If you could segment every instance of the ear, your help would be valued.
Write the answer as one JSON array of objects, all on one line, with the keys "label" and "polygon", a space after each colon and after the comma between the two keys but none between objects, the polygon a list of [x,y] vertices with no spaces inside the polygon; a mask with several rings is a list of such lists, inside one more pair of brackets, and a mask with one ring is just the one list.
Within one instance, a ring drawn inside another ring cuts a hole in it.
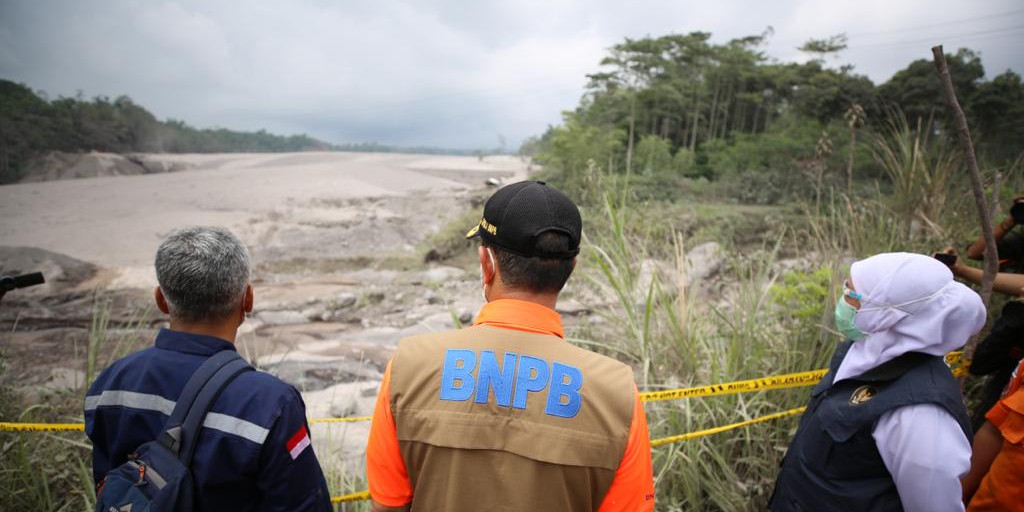
[{"label": "ear", "polygon": [[168,303],[165,298],[160,287],[159,286],[154,289],[154,298],[158,308],[161,312],[165,314],[169,314],[169,307]]},{"label": "ear", "polygon": [[497,267],[491,252],[485,246],[480,246],[478,249],[479,259],[481,267],[481,273],[482,283],[485,287],[493,282],[497,272]]},{"label": "ear", "polygon": [[574,271],[577,263],[577,258],[575,257],[573,257],[572,262],[572,268]]},{"label": "ear", "polygon": [[247,286],[243,300],[243,312],[248,313],[252,312],[253,308],[254,300],[254,292],[253,288],[251,284],[247,285]]}]

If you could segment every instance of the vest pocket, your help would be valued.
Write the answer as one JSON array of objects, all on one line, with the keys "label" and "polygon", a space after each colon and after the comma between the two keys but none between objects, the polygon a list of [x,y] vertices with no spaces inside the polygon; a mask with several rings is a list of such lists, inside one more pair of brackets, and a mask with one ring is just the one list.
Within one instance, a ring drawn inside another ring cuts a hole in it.
[{"label": "vest pocket", "polygon": [[825,403],[818,411],[813,423],[805,434],[804,449],[801,454],[802,462],[817,474],[827,479],[849,479],[858,480],[887,475],[887,471],[871,435],[866,426],[859,428],[857,424],[841,414],[835,404]]},{"label": "vest pocket", "polygon": [[441,410],[407,410],[400,411],[396,419],[398,426],[398,440],[403,441],[413,441],[440,447],[474,450],[497,450],[511,453],[534,460],[553,464],[602,468],[613,470],[617,468],[625,447],[625,438],[619,440],[611,437],[571,428],[562,428],[513,417],[501,417]]}]

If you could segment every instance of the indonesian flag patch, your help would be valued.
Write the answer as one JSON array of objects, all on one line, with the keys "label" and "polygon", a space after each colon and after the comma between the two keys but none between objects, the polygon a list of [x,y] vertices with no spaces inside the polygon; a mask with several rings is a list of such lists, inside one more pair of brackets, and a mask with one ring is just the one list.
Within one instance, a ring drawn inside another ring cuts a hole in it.
[{"label": "indonesian flag patch", "polygon": [[303,426],[286,442],[286,449],[294,461],[311,443],[308,432],[305,426]]}]

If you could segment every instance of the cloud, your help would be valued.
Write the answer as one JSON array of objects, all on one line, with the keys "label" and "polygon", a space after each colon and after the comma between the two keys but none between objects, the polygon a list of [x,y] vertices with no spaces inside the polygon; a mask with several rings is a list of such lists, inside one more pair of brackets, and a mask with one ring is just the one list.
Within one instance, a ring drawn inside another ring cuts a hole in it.
[{"label": "cloud", "polygon": [[[560,120],[560,112],[575,107],[586,80],[608,48],[624,38],[701,30],[713,32],[715,42],[762,32],[769,25],[776,29],[766,51],[779,60],[804,59],[794,48],[808,38],[848,32],[851,47],[840,59],[879,82],[917,58],[928,58],[928,37],[952,35],[981,51],[989,73],[1024,68],[1018,49],[1024,35],[1011,27],[1024,25],[1024,10],[1012,0],[979,1],[959,17],[976,20],[950,25],[964,5],[953,0],[891,2],[887,0],[828,2],[793,0],[769,3],[719,0],[710,8],[706,2],[642,0],[634,1],[500,0],[485,2],[411,0],[328,2],[318,0],[206,2],[195,0],[114,0],[105,2],[8,0],[0,3],[0,75],[57,95],[128,95],[163,118],[178,118],[195,125],[309,134],[334,142],[365,142],[474,148],[496,146],[501,134],[510,146]],[[999,17],[989,15],[1016,10],[1017,14]]]}]

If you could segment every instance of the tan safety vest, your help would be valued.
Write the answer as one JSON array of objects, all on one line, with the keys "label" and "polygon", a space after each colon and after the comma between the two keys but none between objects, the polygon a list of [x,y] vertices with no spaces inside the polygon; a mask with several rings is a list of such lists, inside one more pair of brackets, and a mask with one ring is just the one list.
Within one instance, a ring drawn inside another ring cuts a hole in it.
[{"label": "tan safety vest", "polygon": [[483,325],[402,339],[393,358],[389,397],[401,451],[413,490],[413,511],[479,510],[484,511],[593,511],[599,507],[612,482],[626,448],[634,407],[635,391],[632,370],[625,364],[574,346],[556,336]]}]

